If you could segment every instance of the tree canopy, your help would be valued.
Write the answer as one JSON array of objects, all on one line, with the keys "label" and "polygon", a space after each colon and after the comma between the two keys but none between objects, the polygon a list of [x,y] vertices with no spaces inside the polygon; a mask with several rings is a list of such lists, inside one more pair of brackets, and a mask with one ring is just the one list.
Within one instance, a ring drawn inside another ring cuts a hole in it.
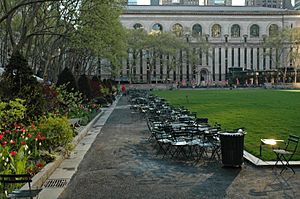
[{"label": "tree canopy", "polygon": [[[128,49],[133,55],[133,57],[137,57],[137,56],[141,51],[146,58],[147,56],[149,67],[149,73],[152,74],[153,70],[156,60],[162,56],[169,56],[172,63],[170,64],[168,69],[169,71],[176,68],[177,64],[176,59],[174,59],[178,54],[180,50],[186,50],[187,52],[192,52],[195,45],[189,42],[183,37],[176,36],[176,34],[169,32],[154,31],[147,33],[144,29],[140,28],[141,29],[133,29],[127,30],[127,39]],[[198,47],[205,49],[204,52],[208,51],[209,46],[207,42],[198,38],[197,43]],[[194,56],[190,53],[190,60],[195,63],[198,56]],[[148,74],[148,81],[151,82],[151,75]]]},{"label": "tree canopy", "polygon": [[[300,28],[284,28],[265,38],[265,40],[263,44],[263,47],[268,50],[266,50],[265,56],[269,56],[275,64],[276,69],[280,69],[278,68],[284,69],[284,81],[285,81],[287,73],[287,68],[292,67],[293,67],[295,72],[294,75],[294,80],[296,83],[297,79],[297,70],[300,66]],[[274,55],[275,53],[275,56],[271,56]]]},{"label": "tree canopy", "polygon": [[34,72],[40,71],[46,79],[55,81],[59,73],[67,66],[78,75],[86,73],[90,73],[96,70],[98,57],[105,59],[113,65],[116,65],[118,58],[123,55],[125,50],[124,31],[119,19],[121,13],[123,1],[119,0],[0,0],[0,42],[6,47],[1,50],[0,65],[5,66],[10,55],[16,50],[20,51],[29,62]]}]

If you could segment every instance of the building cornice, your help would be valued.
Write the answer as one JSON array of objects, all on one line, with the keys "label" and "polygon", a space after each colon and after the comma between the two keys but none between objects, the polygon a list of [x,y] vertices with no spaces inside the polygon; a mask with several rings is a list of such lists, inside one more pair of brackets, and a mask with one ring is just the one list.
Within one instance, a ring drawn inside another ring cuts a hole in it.
[{"label": "building cornice", "polygon": [[222,7],[192,6],[126,6],[123,11],[123,15],[129,15],[127,14],[134,15],[179,15],[177,14],[184,15],[220,15],[222,16],[227,15],[246,16],[250,15],[255,16],[267,16],[271,15],[275,16],[290,15],[300,15],[300,11],[295,10],[279,9],[268,8],[254,7],[225,7],[227,6]]}]

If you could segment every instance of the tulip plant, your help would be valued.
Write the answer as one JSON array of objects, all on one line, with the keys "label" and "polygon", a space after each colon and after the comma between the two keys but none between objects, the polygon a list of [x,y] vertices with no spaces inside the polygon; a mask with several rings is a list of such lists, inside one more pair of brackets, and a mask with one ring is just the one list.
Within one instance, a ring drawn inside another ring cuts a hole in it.
[{"label": "tulip plant", "polygon": [[39,154],[39,148],[43,143],[44,140],[46,140],[46,137],[42,135],[36,128],[33,124],[29,128],[25,128],[25,127],[19,124],[14,124],[12,129],[8,129],[0,133],[0,139],[1,143],[0,150],[0,159],[1,157],[0,166],[0,171],[3,173],[24,173],[28,172],[27,168],[31,167],[33,163],[29,161],[30,158]]}]

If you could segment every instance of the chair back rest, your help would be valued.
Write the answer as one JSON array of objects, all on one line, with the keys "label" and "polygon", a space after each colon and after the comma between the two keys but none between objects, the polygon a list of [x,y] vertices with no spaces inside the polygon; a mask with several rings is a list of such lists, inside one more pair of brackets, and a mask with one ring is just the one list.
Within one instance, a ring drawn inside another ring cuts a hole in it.
[{"label": "chair back rest", "polygon": [[31,192],[31,185],[30,183],[32,182],[31,175],[29,174],[0,174],[0,181],[3,186],[3,193],[7,194],[7,189],[6,191],[7,184],[19,184],[28,183],[29,189]]},{"label": "chair back rest", "polygon": [[32,182],[31,177],[31,175],[29,174],[0,174],[0,178],[2,183],[6,184],[7,183],[27,183]]},{"label": "chair back rest", "polygon": [[286,147],[286,150],[291,151],[293,153],[295,153],[296,152],[299,141],[299,136],[291,135],[289,135],[288,140]]},{"label": "chair back rest", "polygon": [[206,124],[208,123],[208,118],[198,118],[194,121],[197,123],[201,123],[199,124],[203,123]]}]

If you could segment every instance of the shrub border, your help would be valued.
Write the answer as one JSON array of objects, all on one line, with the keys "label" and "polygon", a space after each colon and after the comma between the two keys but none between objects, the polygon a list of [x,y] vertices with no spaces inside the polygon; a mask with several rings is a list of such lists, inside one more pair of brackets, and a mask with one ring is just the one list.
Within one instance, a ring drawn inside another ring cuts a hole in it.
[{"label": "shrub border", "polygon": [[[56,158],[53,162],[46,164],[46,166],[32,178],[32,186],[34,187],[41,188],[45,182],[59,166],[62,162],[63,160],[67,158],[67,156],[65,155],[60,155],[56,157]],[[102,111],[96,115],[78,134],[78,135],[74,137],[73,141],[71,143],[75,146],[79,143],[82,138],[84,138],[93,125],[104,113],[104,111],[100,109]],[[27,189],[29,185],[25,184],[21,189]]]}]

